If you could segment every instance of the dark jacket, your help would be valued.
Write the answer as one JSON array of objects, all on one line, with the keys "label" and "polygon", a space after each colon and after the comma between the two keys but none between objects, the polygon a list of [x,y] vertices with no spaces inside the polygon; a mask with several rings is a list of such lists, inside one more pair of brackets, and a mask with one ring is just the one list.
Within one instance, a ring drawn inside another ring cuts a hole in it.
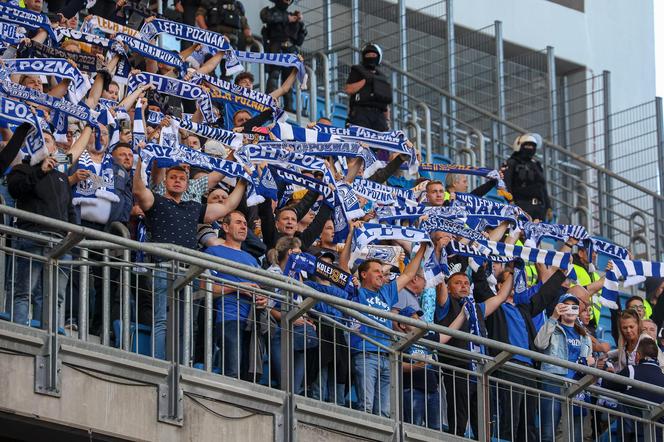
[{"label": "dark jacket", "polygon": [[[517,308],[523,318],[528,330],[529,349],[535,351],[534,341],[537,331],[532,321],[532,317],[536,316],[546,309],[549,304],[560,296],[560,287],[566,277],[563,272],[557,271],[541,286],[539,290],[531,299],[529,303],[517,304]],[[502,308],[498,308],[486,321],[488,336],[492,339],[509,344],[508,323]],[[490,289],[480,286],[480,290],[477,291],[477,302],[485,302],[491,295]],[[500,351],[490,348],[489,355],[496,356]],[[478,288],[477,283],[475,283],[476,291]],[[489,296],[485,296],[488,292]]]},{"label": "dark jacket", "polygon": [[14,132],[4,148],[0,152],[0,175],[3,175],[17,155],[29,132],[33,126],[29,123],[22,123]]},{"label": "dark jacket", "polygon": [[[45,173],[41,170],[41,163],[33,166],[25,162],[13,168],[7,178],[8,189],[10,194],[16,201],[17,208],[23,210],[48,217],[57,220],[76,223],[76,213],[73,206],[71,192],[68,184],[67,175],[56,170]],[[41,231],[45,230],[43,226],[18,218],[17,227],[24,230]]]},{"label": "dark jacket", "polygon": [[535,198],[540,199],[547,210],[551,207],[546,186],[546,180],[541,163],[534,159],[527,159],[520,156],[519,152],[515,152],[506,162],[506,168],[504,174],[504,182],[509,192],[513,195],[514,201],[518,202]]}]

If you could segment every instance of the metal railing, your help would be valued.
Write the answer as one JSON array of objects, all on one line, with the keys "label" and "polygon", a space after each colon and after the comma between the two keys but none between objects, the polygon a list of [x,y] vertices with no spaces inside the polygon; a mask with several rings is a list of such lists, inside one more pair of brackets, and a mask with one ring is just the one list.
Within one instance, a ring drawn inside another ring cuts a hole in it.
[{"label": "metal railing", "polygon": [[[46,331],[48,338],[39,366],[47,375],[40,379],[36,392],[59,396],[61,374],[58,368],[60,341],[72,338],[87,339],[84,332],[64,331],[72,337],[62,337],[64,300],[56,295],[73,289],[64,278],[54,277],[93,267],[101,270],[103,285],[115,288],[102,291],[116,313],[103,314],[99,352],[106,343],[103,336],[110,331],[111,321],[121,321],[122,349],[170,360],[169,381],[163,393],[168,400],[159,414],[161,420],[181,423],[183,410],[177,401],[180,384],[180,366],[192,366],[243,380],[235,388],[257,384],[284,390],[292,408],[296,395],[336,404],[350,416],[362,411],[387,416],[404,432],[409,423],[468,437],[486,441],[490,435],[512,441],[518,436],[511,424],[522,417],[534,434],[551,439],[559,421],[571,431],[579,427],[578,421],[589,415],[597,429],[593,439],[620,437],[621,432],[634,431],[656,441],[664,432],[664,424],[656,422],[664,413],[662,407],[596,386],[597,378],[663,395],[664,388],[485,338],[474,336],[314,290],[295,280],[201,252],[167,244],[139,243],[123,237],[62,222],[0,205],[0,213],[37,223],[46,231],[66,232],[64,239],[2,226],[3,237],[11,237],[12,244],[1,249],[13,264],[5,283],[12,306],[19,296],[28,296],[28,305],[37,303],[29,296],[40,295],[42,308],[41,324],[31,324]],[[496,358],[422,338],[431,333],[470,341],[485,346]],[[556,376],[514,361],[516,355],[578,372],[580,380]],[[136,263],[126,259],[128,253],[137,251],[152,255],[154,263]],[[16,285],[41,280],[43,289],[21,292]],[[244,307],[249,310],[247,320],[240,320],[227,309]],[[90,291],[80,283],[77,296],[87,306]],[[47,253],[32,252],[20,241],[31,241]],[[620,408],[612,408],[593,401],[603,398],[613,400]],[[398,332],[384,325],[384,319],[401,324]],[[269,300],[265,309],[255,301],[262,296]],[[260,337],[242,344],[245,333]],[[265,356],[257,357],[259,344],[265,344]],[[166,354],[156,354],[162,338]],[[282,429],[290,435],[294,430],[292,422]],[[109,251],[100,259],[91,257],[100,251]],[[157,329],[165,325],[165,335],[157,336]],[[24,271],[25,267],[38,269],[36,275]],[[16,319],[16,311],[9,310],[9,319]],[[578,394],[583,393],[594,400],[589,402]],[[141,342],[141,332],[151,344]],[[601,429],[602,421],[608,424],[607,430]],[[253,287],[239,281],[252,281]],[[206,271],[220,272],[215,277]],[[0,321],[0,330],[8,323]],[[505,405],[518,404],[514,409]]]},{"label": "metal railing", "polygon": [[[590,215],[585,224],[593,234],[604,236],[623,246],[639,245],[632,233],[638,230],[640,235],[654,245],[652,252],[659,257],[664,251],[662,219],[657,215],[664,199],[657,189],[647,188],[560,145],[546,140],[540,152],[547,177],[549,190],[557,220],[568,224],[581,213]],[[429,90],[429,97],[424,103],[430,108],[431,122],[432,153],[446,154],[454,161],[457,153],[473,150],[484,164],[498,168],[511,153],[511,143],[506,138],[506,134],[525,133],[529,130],[502,118],[433,84],[422,81],[417,75],[385,62],[382,68],[393,75],[408,77],[411,92],[417,86]],[[350,54],[360,50],[354,47],[340,46],[330,51],[328,55],[336,60],[336,64],[321,80],[325,85],[331,78],[344,79],[352,58]],[[402,100],[397,100],[393,116],[400,115],[394,126],[399,129],[399,124],[416,122],[412,116],[419,117],[417,113],[403,107]],[[643,258],[653,259],[653,255],[647,255],[640,245],[634,254]],[[470,147],[466,136],[468,132],[483,135],[474,137],[475,144]],[[336,96],[340,89],[337,83],[332,83],[331,96]],[[633,224],[635,216],[643,221],[638,229]],[[664,140],[664,132],[657,132],[657,140]],[[417,103],[417,97],[410,97],[411,102]],[[484,142],[484,149],[480,149],[480,141]],[[404,94],[398,88],[396,94]],[[623,189],[614,193],[612,189]]]}]

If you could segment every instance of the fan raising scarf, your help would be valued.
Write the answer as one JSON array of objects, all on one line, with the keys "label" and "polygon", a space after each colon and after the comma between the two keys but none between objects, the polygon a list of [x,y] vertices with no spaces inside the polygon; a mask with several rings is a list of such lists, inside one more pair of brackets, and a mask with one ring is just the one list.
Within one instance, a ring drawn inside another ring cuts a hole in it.
[{"label": "fan raising scarf", "polygon": [[100,224],[107,224],[110,215],[112,203],[120,201],[118,196],[114,192],[113,160],[111,155],[107,153],[103,156],[100,173],[97,173],[94,163],[87,150],[80,155],[77,165],[77,169],[90,171],[88,178],[79,182],[74,186],[72,204],[80,206],[81,213],[81,219]]},{"label": "fan raising scarf", "polygon": [[264,144],[247,144],[235,150],[235,157],[240,158],[245,162],[265,162],[269,164],[282,165],[285,163],[306,170],[326,171],[326,166],[324,160],[308,155],[296,152],[290,152],[273,144],[268,145]]},{"label": "fan raising scarf", "polygon": [[128,82],[129,90],[130,94],[140,85],[145,84],[151,84],[155,86],[156,91],[168,95],[196,101],[199,105],[205,119],[207,123],[214,123],[216,118],[213,112],[212,104],[208,93],[200,87],[178,79],[161,75],[144,72],[130,75]]},{"label": "fan raising scarf", "polygon": [[42,13],[37,13],[24,8],[15,7],[5,3],[0,3],[0,22],[5,22],[21,26],[27,29],[34,30],[44,29],[47,32],[50,40],[54,42],[57,41],[56,37],[51,26],[50,21],[47,15]]},{"label": "fan raising scarf", "polygon": [[[385,194],[390,201],[382,204],[392,204],[398,201],[411,205],[416,205],[414,193],[411,190],[399,188],[356,177],[352,186],[355,191],[368,199],[379,194]],[[380,201],[371,199],[373,201],[381,203]]]},{"label": "fan raising scarf", "polygon": [[74,103],[78,103],[83,100],[91,86],[87,76],[83,74],[67,60],[63,58],[26,58],[24,59],[7,59],[3,60],[5,70],[10,74],[39,75],[53,76],[60,79],[69,79],[68,96],[70,101]]},{"label": "fan raising scarf", "polygon": [[225,53],[226,63],[226,74],[230,76],[240,72],[244,69],[243,68],[236,56],[227,38],[221,34],[211,31],[168,20],[157,18],[145,23],[142,27],[140,32],[146,41],[151,41],[157,34],[166,33],[180,39],[199,43]]},{"label": "fan raising scarf", "polygon": [[307,253],[290,254],[284,273],[289,275],[296,275],[301,271],[306,272],[309,277],[316,276],[333,284],[350,294],[355,294],[355,288],[352,282],[352,275],[340,269],[336,266]]},{"label": "fan raising scarf", "polygon": [[413,228],[393,226],[389,226],[381,224],[365,223],[362,227],[356,228],[353,233],[351,248],[351,257],[350,262],[351,267],[364,249],[372,242],[380,240],[403,240],[416,243],[431,242],[429,236],[425,231]]},{"label": "fan raising scarf", "polygon": [[471,166],[460,165],[431,164],[427,163],[419,165],[419,171],[437,172],[472,175],[485,177],[489,179],[493,179],[497,181],[498,194],[510,201],[512,200],[512,196],[507,189],[505,184],[497,170],[487,168]]},{"label": "fan raising scarf", "polygon": [[324,197],[324,201],[329,207],[334,208],[336,200],[335,193],[325,182],[317,180],[291,170],[276,166],[270,166],[271,173],[275,181],[285,183],[297,185],[320,194]]},{"label": "fan raising scarf", "polygon": [[290,67],[298,69],[297,79],[300,84],[301,89],[306,89],[307,79],[307,75],[303,60],[300,55],[287,53],[266,53],[262,52],[258,53],[254,52],[238,51],[234,51],[236,58],[241,62],[249,62],[253,63],[266,64],[283,67]]},{"label": "fan raising scarf", "polygon": [[251,175],[244,169],[244,165],[236,162],[224,160],[220,158],[211,156],[199,151],[181,145],[174,147],[163,146],[156,144],[147,144],[140,151],[141,158],[144,165],[143,169],[146,173],[148,182],[149,182],[149,171],[151,170],[152,162],[156,161],[157,167],[166,168],[183,163],[206,170],[218,172],[225,176],[234,178],[243,179],[247,182],[247,205],[252,206],[262,202],[262,198],[255,194],[255,189]]},{"label": "fan raising scarf", "polygon": [[148,43],[140,39],[124,33],[118,33],[115,37],[115,41],[123,42],[130,50],[139,54],[146,58],[151,59],[178,69],[180,74],[180,78],[182,78],[186,72],[189,64],[182,60],[179,55]]},{"label": "fan raising scarf", "polygon": [[495,227],[503,221],[508,221],[516,225],[518,220],[529,221],[528,217],[521,209],[516,206],[496,202],[465,193],[455,193],[456,196],[452,206],[462,206],[468,212],[468,224],[474,228],[479,225],[481,220],[484,220],[482,230],[487,225]]},{"label": "fan raising scarf", "polygon": [[212,99],[227,102],[231,104],[240,106],[254,111],[260,113],[270,109],[272,110],[274,119],[279,119],[284,112],[279,106],[277,101],[269,94],[263,93],[258,90],[251,89],[220,79],[207,75],[194,73],[191,82],[197,84],[205,82],[213,86],[210,93]]},{"label": "fan raising scarf", "polygon": [[[206,138],[218,141],[225,145],[235,148],[242,147],[244,140],[244,134],[234,132],[200,123],[196,123],[187,118],[180,119],[172,116],[169,117],[178,123],[180,128]],[[148,116],[148,124],[158,124],[165,116],[164,114],[157,112],[149,111]]]},{"label": "fan raising scarf", "polygon": [[24,103],[0,96],[0,121],[5,121],[14,124],[19,125],[25,122],[30,123],[34,128],[29,133],[21,150],[25,155],[31,156],[30,164],[35,165],[42,161],[49,154],[44,147],[43,133],[38,118],[33,112],[31,108]]},{"label": "fan raising scarf", "polygon": [[346,142],[334,143],[336,142],[320,143],[305,143],[298,142],[294,143],[287,143],[288,147],[293,149],[293,151],[304,153],[315,156],[330,157],[343,157],[362,158],[364,162],[364,172],[363,176],[368,177],[372,175],[381,167],[384,166],[382,162],[376,160],[375,156],[371,150],[363,146],[359,143]]},{"label": "fan raising scarf", "polygon": [[413,221],[418,219],[425,215],[436,216],[441,216],[445,218],[454,220],[458,223],[465,224],[467,215],[466,211],[461,206],[422,206],[424,205],[410,206],[406,205],[401,207],[397,206],[376,207],[376,215],[380,221],[390,223],[401,220],[408,220]]},{"label": "fan raising scarf", "polygon": [[331,136],[335,136],[344,141],[362,142],[372,148],[409,155],[408,168],[409,173],[413,174],[417,173],[419,164],[417,158],[414,148],[407,145],[407,139],[404,133],[400,131],[384,132],[380,132],[359,126],[350,126],[346,128],[341,128],[320,124],[316,124],[315,129],[320,132]]},{"label": "fan raising scarf", "polygon": [[323,143],[332,141],[332,136],[314,129],[304,128],[296,125],[283,122],[276,122],[274,126],[269,130],[272,137],[278,140],[289,141],[296,141],[310,143]]},{"label": "fan raising scarf", "polygon": [[93,73],[103,68],[103,66],[97,58],[93,55],[78,53],[44,45],[35,41],[29,40],[30,41],[20,43],[17,54],[22,58],[54,58],[70,60],[76,63],[76,67],[82,71]]},{"label": "fan raising scarf", "polygon": [[[642,281],[647,277],[655,277],[659,278],[664,277],[664,264],[659,262],[655,262],[621,259],[612,259],[613,269],[606,272],[604,284],[600,299],[601,304],[611,309],[618,309],[619,291],[619,279],[626,279],[623,285],[627,286],[636,284]],[[640,277],[634,278],[630,281],[630,277]]]}]

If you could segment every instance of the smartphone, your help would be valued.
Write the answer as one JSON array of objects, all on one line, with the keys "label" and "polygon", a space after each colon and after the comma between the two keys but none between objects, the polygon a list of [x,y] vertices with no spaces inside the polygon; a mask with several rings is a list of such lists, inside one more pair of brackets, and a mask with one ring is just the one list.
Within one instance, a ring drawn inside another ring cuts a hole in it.
[{"label": "smartphone", "polygon": [[568,312],[573,313],[578,313],[579,311],[579,306],[577,305],[569,305],[568,308]]}]

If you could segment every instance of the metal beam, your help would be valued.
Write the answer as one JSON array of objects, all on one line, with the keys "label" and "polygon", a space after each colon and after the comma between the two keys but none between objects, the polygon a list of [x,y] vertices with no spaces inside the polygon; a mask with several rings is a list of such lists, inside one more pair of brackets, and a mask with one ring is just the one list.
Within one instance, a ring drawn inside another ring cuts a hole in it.
[{"label": "metal beam", "polygon": [[199,266],[195,265],[191,266],[185,275],[177,279],[173,284],[173,289],[176,293],[192,281],[194,279],[204,272],[206,268]]},{"label": "metal beam", "polygon": [[393,344],[391,348],[396,352],[399,352],[407,348],[420,338],[427,334],[429,330],[417,328],[412,328],[407,334],[398,341]]},{"label": "metal beam", "polygon": [[296,320],[308,312],[317,302],[319,301],[313,298],[307,298],[299,304],[293,307],[293,309],[288,312],[286,316],[286,320],[290,322]]},{"label": "metal beam", "polygon": [[570,398],[575,396],[581,391],[585,389],[596,381],[596,377],[591,375],[586,375],[576,383],[572,385],[565,391],[565,395]]},{"label": "metal beam", "polygon": [[489,361],[484,367],[483,372],[487,375],[491,374],[498,369],[512,358],[513,353],[507,351],[503,351],[495,357],[493,361]]},{"label": "metal beam", "polygon": [[664,416],[664,403],[662,403],[651,410],[649,418],[652,421],[656,421],[660,419],[660,418]]},{"label": "metal beam", "polygon": [[71,232],[66,235],[67,236],[52,249],[47,256],[50,259],[57,259],[66,254],[69,250],[77,245],[84,237],[81,233]]}]

